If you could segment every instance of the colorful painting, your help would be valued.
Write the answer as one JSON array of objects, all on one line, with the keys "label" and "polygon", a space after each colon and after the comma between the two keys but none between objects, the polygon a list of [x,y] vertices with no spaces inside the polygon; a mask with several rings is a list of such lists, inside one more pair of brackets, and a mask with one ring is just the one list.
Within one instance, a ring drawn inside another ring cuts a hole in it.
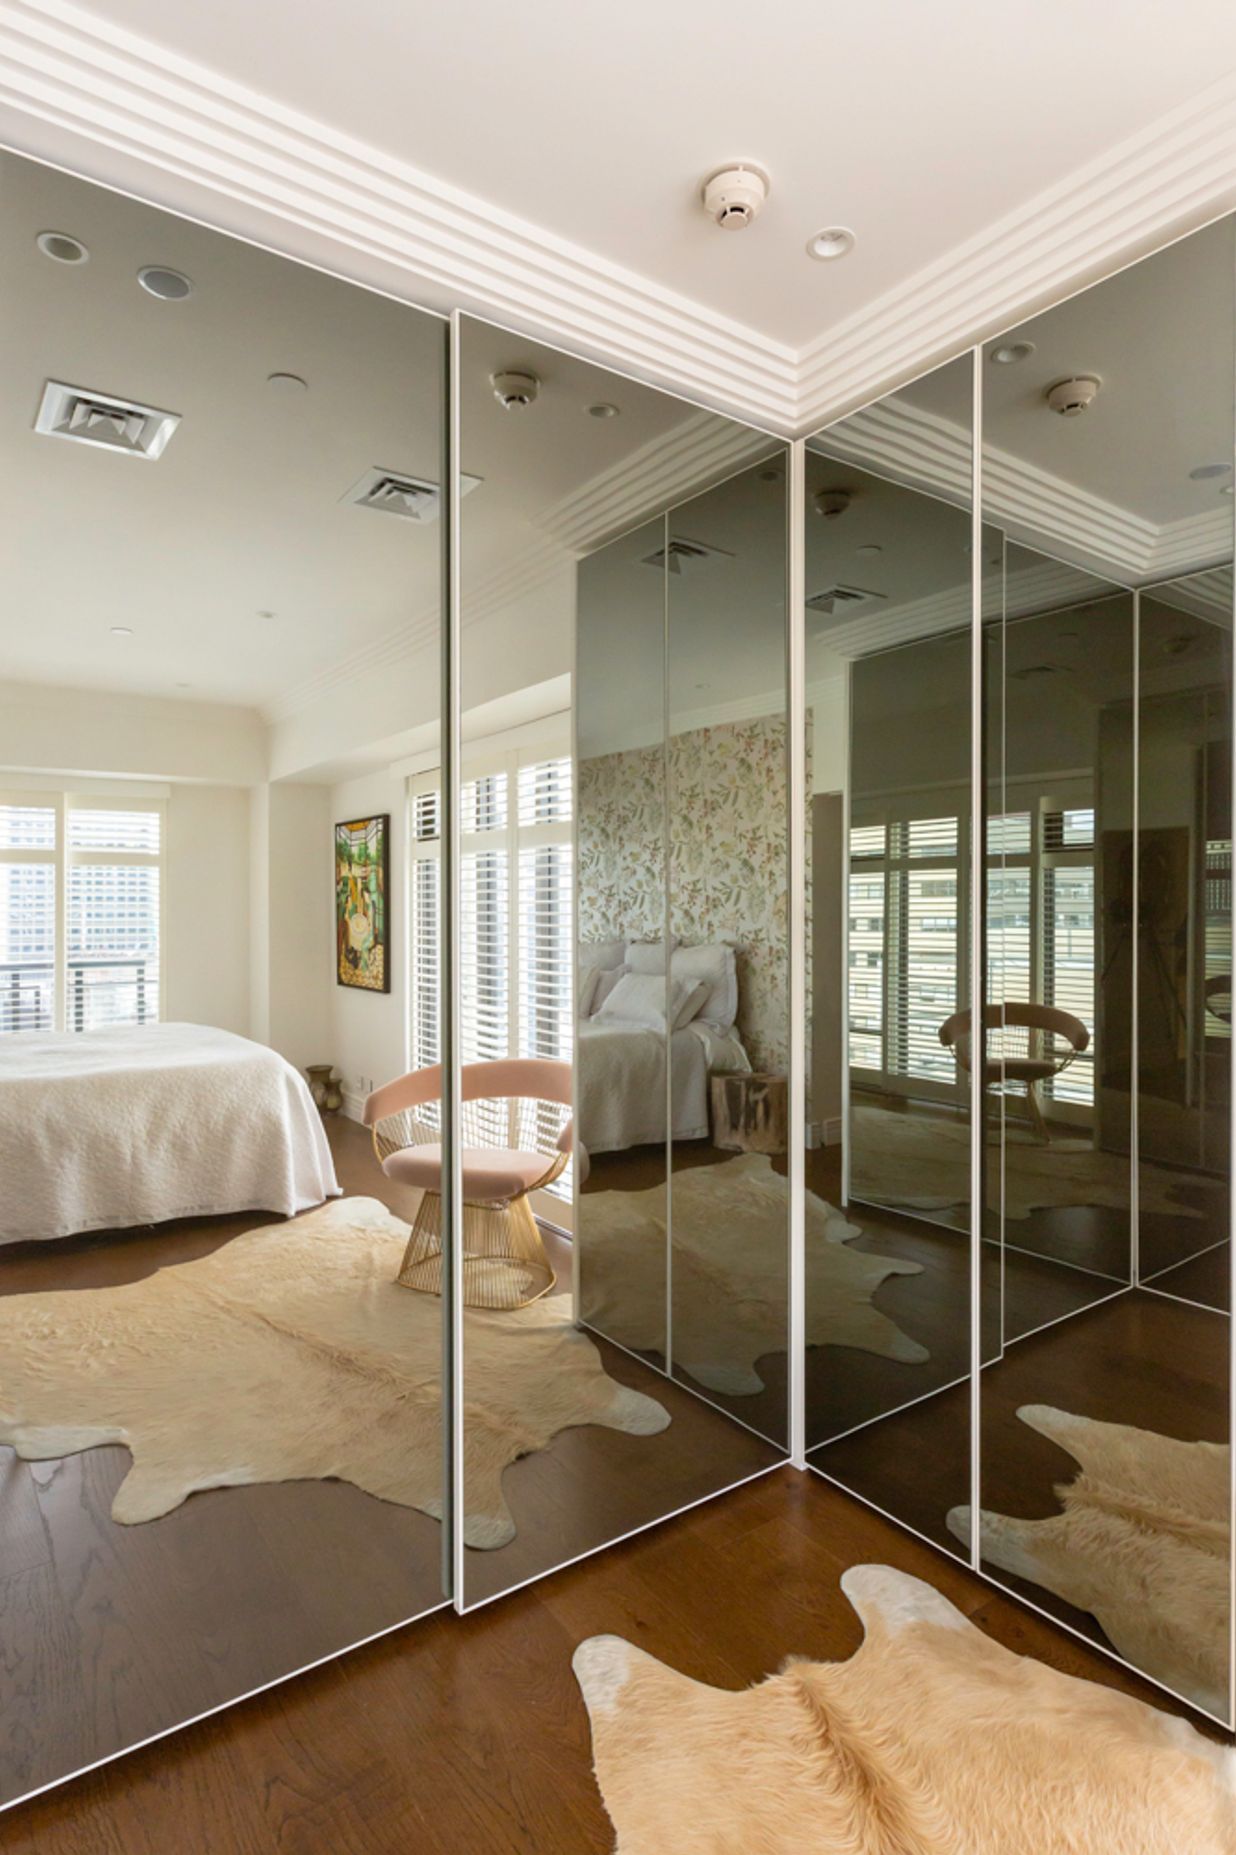
[{"label": "colorful painting", "polygon": [[388,873],[390,816],[385,815],[335,824],[336,963],[338,985],[383,993],[390,991]]}]

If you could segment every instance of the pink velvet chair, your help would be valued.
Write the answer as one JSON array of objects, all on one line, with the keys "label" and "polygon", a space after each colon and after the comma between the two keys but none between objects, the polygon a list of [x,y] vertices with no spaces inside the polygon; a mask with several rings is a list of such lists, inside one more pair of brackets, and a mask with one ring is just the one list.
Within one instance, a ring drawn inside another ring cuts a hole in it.
[{"label": "pink velvet chair", "polygon": [[[549,1185],[569,1163],[572,1147],[572,1067],[544,1059],[510,1059],[467,1065],[462,1070],[462,1120],[459,1134],[463,1180],[463,1274],[465,1306],[507,1310],[525,1306],[550,1290],[556,1282],[527,1196]],[[442,1289],[442,1233],[441,1066],[434,1065],[382,1086],[368,1097],[363,1114],[385,1175],[424,1192],[397,1279],[400,1284],[438,1295]]]}]

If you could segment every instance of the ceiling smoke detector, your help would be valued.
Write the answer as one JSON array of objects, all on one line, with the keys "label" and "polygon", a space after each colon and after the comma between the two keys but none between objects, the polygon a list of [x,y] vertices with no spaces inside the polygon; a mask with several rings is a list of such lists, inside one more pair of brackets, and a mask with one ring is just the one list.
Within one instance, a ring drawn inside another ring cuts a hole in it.
[{"label": "ceiling smoke detector", "polygon": [[530,372],[514,370],[497,371],[489,377],[495,398],[505,410],[521,408],[531,405],[537,398],[540,384],[537,376]]},{"label": "ceiling smoke detector", "polygon": [[1100,392],[1102,382],[1097,376],[1080,375],[1058,381],[1045,391],[1044,397],[1050,409],[1063,416],[1077,416],[1089,407]]},{"label": "ceiling smoke detector", "polygon": [[821,489],[814,494],[812,501],[816,513],[825,519],[836,519],[847,511],[853,499],[853,492],[844,488],[835,487]]},{"label": "ceiling smoke detector", "polygon": [[47,381],[35,422],[35,432],[81,442],[153,461],[158,460],[181,420],[178,414],[55,381]]},{"label": "ceiling smoke detector", "polygon": [[701,192],[704,210],[717,226],[726,230],[743,229],[756,219],[770,191],[770,181],[764,170],[748,162],[735,161],[716,171],[704,181]]}]

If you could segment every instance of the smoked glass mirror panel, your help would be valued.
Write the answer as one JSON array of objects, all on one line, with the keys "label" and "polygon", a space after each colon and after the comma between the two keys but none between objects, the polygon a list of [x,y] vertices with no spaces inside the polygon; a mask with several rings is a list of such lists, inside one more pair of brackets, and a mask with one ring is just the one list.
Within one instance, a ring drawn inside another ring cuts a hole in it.
[{"label": "smoked glass mirror panel", "polygon": [[1230,565],[1144,590],[1139,597],[1139,794],[1138,1117],[1139,1272],[1143,1285],[1227,1313],[1230,1301],[1230,1232],[1232,589]]},{"label": "smoked glass mirror panel", "polygon": [[[570,356],[467,318],[461,323],[462,837],[460,937],[465,1108],[464,1315],[465,1600],[474,1604],[781,1461],[783,1452],[673,1377],[672,1210],[667,1184],[669,1140],[682,1130],[681,1103],[708,1104],[722,1045],[690,1031],[695,1061],[685,1098],[668,1050],[684,1008],[678,946],[671,940],[666,761],[670,742],[666,662],[670,590],[695,572],[722,587],[743,571],[742,511],[680,528],[677,508],[770,454],[768,437]],[[691,823],[705,843],[727,829],[723,790],[700,786]],[[536,382],[528,404],[504,406],[497,377],[515,372]],[[504,1154],[526,1185],[486,1183],[482,1166]],[[711,916],[710,939],[734,946],[742,923]],[[764,687],[784,682],[784,594],[781,633]],[[784,525],[784,482],[760,486]],[[544,1064],[485,1076],[483,1063]],[[714,1229],[703,1229],[699,1268],[707,1268]],[[738,772],[744,793],[763,769]],[[737,1281],[719,1300],[746,1293]]]},{"label": "smoked glass mirror panel", "polygon": [[[983,517],[1003,535],[1000,651],[988,653],[987,726],[1003,714],[1002,793],[989,793],[988,880],[1002,900],[988,909],[989,1079],[1003,1135],[1000,1201],[989,1204],[983,1268],[1004,1267],[1002,1350],[983,1369],[979,1548],[983,1570],[1029,1601],[1219,1719],[1229,1718],[1229,1042],[1223,1014],[1230,971],[1230,683],[1233,419],[1233,232],[1224,220],[1002,336],[984,352]],[[949,1524],[968,1541],[971,1513],[961,1509]],[[1033,1010],[1029,1046],[1015,1005]]]},{"label": "smoked glass mirror panel", "polygon": [[670,1292],[671,1356],[674,1376],[783,1448],[787,1442],[789,1061],[788,748],[786,721],[786,467],[780,450],[670,513],[667,588],[667,816],[671,1010],[670,1069],[671,1219]]},{"label": "smoked glass mirror panel", "polygon": [[945,1523],[950,1504],[965,1500],[969,1484],[970,1228],[969,881],[971,791],[972,365],[967,356],[827,430],[808,445],[806,511],[807,691],[812,773],[810,1146],[807,1155],[807,1420],[810,1464],[952,1553],[961,1550]]},{"label": "smoked glass mirror panel", "polygon": [[[1,492],[6,513],[0,664],[0,1805],[414,1617],[443,1601],[442,1304],[395,1283],[421,1191],[384,1171],[361,1116],[370,1091],[436,1059],[438,915],[436,817],[408,811],[403,758],[438,731],[441,635],[439,498],[445,362],[442,321],[38,164],[0,157]],[[413,939],[422,1013],[413,1050],[406,1044]]]}]

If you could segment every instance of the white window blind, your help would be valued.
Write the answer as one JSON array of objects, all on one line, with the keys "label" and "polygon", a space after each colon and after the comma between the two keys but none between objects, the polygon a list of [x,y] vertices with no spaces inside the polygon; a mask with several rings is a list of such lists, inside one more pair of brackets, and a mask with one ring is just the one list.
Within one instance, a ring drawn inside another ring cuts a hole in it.
[{"label": "white window blind", "polygon": [[1232,846],[1230,840],[1207,840],[1205,852],[1204,975],[1206,984],[1205,1037],[1231,1040],[1232,916]]},{"label": "white window blind", "polygon": [[[512,1055],[571,1062],[573,1031],[573,922],[572,763],[567,755],[529,759],[509,754],[500,766],[470,774],[460,792],[461,851],[460,876],[461,1060],[465,1063],[500,1059]],[[413,921],[412,1045],[417,1063],[439,1060],[440,977],[436,952],[440,909],[437,792],[427,785],[412,795]],[[495,1105],[480,1132],[496,1146],[510,1144],[507,1111]],[[545,1106],[542,1133],[555,1139],[563,1117],[560,1107]],[[561,1198],[571,1198],[570,1170],[548,1190]]]},{"label": "white window blind", "polygon": [[58,795],[45,801],[15,796],[0,803],[0,1032],[62,1028],[73,1031],[156,1022],[159,1016],[161,945],[160,937],[163,813],[158,802],[125,804]]}]

